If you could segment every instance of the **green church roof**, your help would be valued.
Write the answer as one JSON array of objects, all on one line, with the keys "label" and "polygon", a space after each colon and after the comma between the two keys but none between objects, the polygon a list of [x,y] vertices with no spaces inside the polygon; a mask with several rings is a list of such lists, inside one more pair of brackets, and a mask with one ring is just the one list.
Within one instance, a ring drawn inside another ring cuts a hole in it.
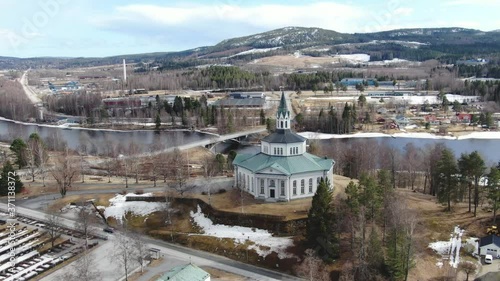
[{"label": "green church roof", "polygon": [[204,281],[211,275],[193,264],[188,264],[179,266],[173,268],[156,280],[159,281],[167,281],[165,280],[174,281]]},{"label": "green church roof", "polygon": [[334,164],[334,159],[323,158],[307,153],[301,155],[289,156],[274,156],[262,153],[259,153],[254,155],[248,154],[238,154],[233,161],[233,164],[247,169],[255,173],[263,170],[267,168],[272,168],[286,175],[319,171],[327,171],[331,169]]},{"label": "green church roof", "polygon": [[281,97],[280,102],[277,113],[278,116],[285,116],[288,112],[288,108],[286,104],[286,101],[284,92],[283,91]]}]

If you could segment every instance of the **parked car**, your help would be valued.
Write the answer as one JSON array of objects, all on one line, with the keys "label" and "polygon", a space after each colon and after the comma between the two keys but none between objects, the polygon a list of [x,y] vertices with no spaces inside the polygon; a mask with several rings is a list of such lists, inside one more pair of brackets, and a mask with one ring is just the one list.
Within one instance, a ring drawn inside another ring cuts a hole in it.
[{"label": "parked car", "polygon": [[104,232],[109,233],[114,233],[114,229],[110,227],[107,227],[103,229]]},{"label": "parked car", "polygon": [[491,264],[493,260],[493,256],[489,254],[485,255],[485,263],[487,264]]}]

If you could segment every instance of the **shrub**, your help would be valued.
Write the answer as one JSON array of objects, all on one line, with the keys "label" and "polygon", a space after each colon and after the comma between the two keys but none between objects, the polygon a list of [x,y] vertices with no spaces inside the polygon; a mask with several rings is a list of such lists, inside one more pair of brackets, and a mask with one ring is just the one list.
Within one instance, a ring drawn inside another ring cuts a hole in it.
[{"label": "shrub", "polygon": [[144,194],[144,190],[143,189],[139,189],[135,191],[135,193],[136,195],[140,195]]}]

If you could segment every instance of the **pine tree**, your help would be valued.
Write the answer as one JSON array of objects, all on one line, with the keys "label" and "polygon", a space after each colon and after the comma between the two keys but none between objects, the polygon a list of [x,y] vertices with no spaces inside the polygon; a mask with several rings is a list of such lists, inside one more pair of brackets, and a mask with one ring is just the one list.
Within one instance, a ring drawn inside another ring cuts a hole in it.
[{"label": "pine tree", "polygon": [[492,206],[493,212],[493,224],[496,225],[496,217],[497,211],[500,207],[500,170],[495,167],[490,168],[490,172],[487,177],[488,177],[488,199],[489,199]]},{"label": "pine tree", "polygon": [[451,211],[451,202],[456,199],[457,192],[458,188],[458,179],[457,174],[459,171],[454,157],[451,151],[447,149],[443,149],[441,157],[437,164],[437,171],[439,175],[438,179],[438,183],[439,189],[437,193],[439,201],[447,203],[447,211]]},{"label": "pine tree", "polygon": [[308,214],[308,218],[306,228],[307,233],[306,234],[307,240],[311,248],[316,249],[319,256],[326,260],[330,260],[339,256],[338,249],[338,240],[334,232],[333,226],[335,221],[335,215],[331,206],[332,200],[332,193],[330,189],[330,184],[328,179],[322,179],[312,200],[311,207]]},{"label": "pine tree", "polygon": [[372,230],[369,237],[367,251],[367,261],[370,268],[371,269],[375,271],[380,271],[384,263],[384,258],[382,244],[378,234],[376,230],[372,228]]},{"label": "pine tree", "polygon": [[16,157],[15,163],[21,170],[21,168],[26,166],[27,164],[26,153],[27,145],[22,139],[18,138],[17,138],[15,139],[14,139],[10,147],[10,150],[14,153]]},{"label": "pine tree", "polygon": [[10,162],[6,161],[4,164],[2,171],[0,175],[0,196],[4,196],[8,195],[9,190],[9,186],[10,187],[14,186],[14,190],[16,194],[22,191],[23,185],[19,177],[15,172],[14,168]]},{"label": "pine tree", "polygon": [[261,109],[260,114],[260,125],[265,125],[266,121],[265,113],[263,109]]},{"label": "pine tree", "polygon": [[160,129],[161,125],[161,119],[159,114],[156,115],[155,124],[155,129],[158,130]]}]

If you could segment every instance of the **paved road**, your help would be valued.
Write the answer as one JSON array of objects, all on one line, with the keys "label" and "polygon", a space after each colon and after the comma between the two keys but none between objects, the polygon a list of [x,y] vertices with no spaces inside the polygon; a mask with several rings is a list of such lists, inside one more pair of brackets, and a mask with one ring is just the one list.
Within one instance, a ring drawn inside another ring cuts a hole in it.
[{"label": "paved road", "polygon": [[[102,186],[102,189],[77,189],[80,188],[85,188],[85,184],[77,183],[73,184],[76,190],[67,191],[67,195],[105,194],[113,194],[123,192],[121,191],[133,192],[140,189],[145,192],[160,192],[165,191],[165,183],[159,181],[156,187],[152,187],[152,184],[130,184],[126,190],[124,183],[92,183],[93,186]],[[33,210],[40,210],[45,208],[50,201],[61,198],[60,193],[47,193],[47,194],[26,198],[28,199],[20,198],[16,198],[16,205]],[[225,177],[214,177],[211,181],[211,192],[215,192],[221,189],[229,190],[235,181],[231,178]],[[189,192],[196,193],[201,193],[202,191],[206,191],[205,184],[205,180],[202,178],[196,178],[191,181],[196,187],[195,189]]]},{"label": "paved road", "polygon": [[[148,237],[145,237],[146,242],[151,246],[160,249],[167,259],[171,257],[179,262],[182,261],[185,263],[192,262],[200,266],[208,266],[246,277],[252,280],[303,280],[292,276],[235,261],[227,258],[209,253],[200,251],[169,243]],[[110,241],[105,242],[95,250],[96,260],[100,262],[109,257],[113,237],[110,237]],[[45,220],[45,213],[17,206],[16,210],[17,213],[33,217],[41,220]],[[106,280],[116,280],[121,277],[116,272],[116,268],[108,266],[104,264]],[[74,227],[75,221],[64,218],[61,218],[60,223],[67,227]],[[55,277],[62,273],[58,273],[45,280],[56,280]],[[6,209],[8,204],[0,203],[0,209]],[[94,228],[94,231],[98,231],[103,232],[98,228]]]},{"label": "paved road", "polygon": [[26,95],[34,105],[35,104],[41,103],[41,99],[30,89],[28,85],[28,81],[27,77],[28,73],[31,69],[27,69],[23,74],[20,80],[20,82]]}]

